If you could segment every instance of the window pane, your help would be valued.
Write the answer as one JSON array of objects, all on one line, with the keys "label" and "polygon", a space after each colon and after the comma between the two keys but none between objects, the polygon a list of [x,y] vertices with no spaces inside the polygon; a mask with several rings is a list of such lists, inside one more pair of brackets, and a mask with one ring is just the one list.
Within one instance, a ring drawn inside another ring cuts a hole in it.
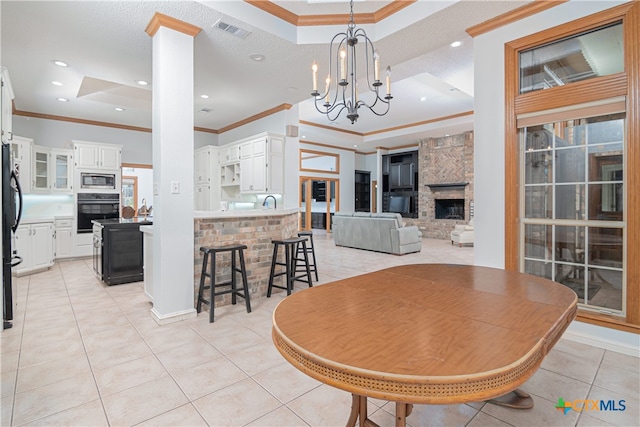
[{"label": "window pane", "polygon": [[525,192],[525,218],[551,218],[552,196],[552,186],[527,186]]},{"label": "window pane", "polygon": [[555,219],[575,219],[580,220],[585,219],[585,185],[581,184],[568,184],[566,185],[555,185],[555,191],[556,195],[555,214]]},{"label": "window pane", "polygon": [[614,115],[591,118],[584,120],[588,123],[587,126],[588,144],[598,144],[610,142],[622,142],[624,133],[624,113]]},{"label": "window pane", "polygon": [[525,252],[524,254],[525,258],[535,258],[545,260],[551,259],[550,249],[552,244],[551,226],[539,225],[525,225],[525,233],[524,237],[525,247]]},{"label": "window pane", "polygon": [[548,262],[544,262],[525,260],[524,273],[530,274],[546,278],[550,280],[552,279],[552,264]]},{"label": "window pane", "polygon": [[616,23],[611,25],[597,29],[525,51],[519,53],[520,79],[520,94],[538,90],[546,89],[592,78],[622,72],[624,68],[622,23]]},{"label": "window pane", "polygon": [[614,270],[594,268],[589,268],[589,289],[588,304],[615,310],[622,310],[622,285],[623,275],[621,270]]},{"label": "window pane", "polygon": [[618,268],[622,268],[623,252],[623,229],[617,228],[589,227],[588,247],[589,259],[589,264],[603,266]]},{"label": "window pane", "polygon": [[574,263],[583,264],[584,262],[585,238],[585,227],[560,226],[556,226],[555,233],[555,240],[556,260]]},{"label": "window pane", "polygon": [[556,150],[556,183],[581,183],[585,181],[585,148],[583,147],[576,148],[560,149]]}]

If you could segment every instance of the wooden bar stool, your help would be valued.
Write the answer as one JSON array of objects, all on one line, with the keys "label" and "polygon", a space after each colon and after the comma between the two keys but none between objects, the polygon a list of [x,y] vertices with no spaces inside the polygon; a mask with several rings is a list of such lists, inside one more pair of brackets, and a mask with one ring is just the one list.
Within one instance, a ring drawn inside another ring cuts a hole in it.
[{"label": "wooden bar stool", "polygon": [[[288,296],[292,292],[295,281],[300,281],[306,283],[312,288],[312,282],[308,255],[306,243],[306,237],[298,237],[289,239],[277,240],[273,240],[274,247],[271,266],[267,297],[271,297],[272,288],[286,289]],[[285,286],[273,285],[274,278],[285,275]],[[283,247],[285,258],[284,263],[277,260],[279,247]],[[305,269],[304,274],[296,275],[296,271],[298,268],[298,262],[303,263]],[[284,266],[283,270],[277,273],[275,270],[277,265]],[[301,245],[302,250],[299,249]]]},{"label": "wooden bar stool", "polygon": [[[214,319],[215,296],[231,293],[232,297],[232,304],[236,304],[236,295],[244,298],[246,305],[247,312],[251,313],[250,299],[245,264],[244,253],[244,249],[248,249],[246,245],[229,245],[221,247],[201,247],[200,251],[204,253],[199,289],[197,307],[197,313],[201,312],[202,303],[209,305],[209,322],[212,323]],[[231,276],[230,281],[222,283],[216,283],[216,254],[230,252],[231,260]],[[242,288],[237,288],[236,273],[240,273],[242,277]],[[204,291],[210,289],[210,301],[204,297]],[[216,291],[216,287],[225,287],[230,285],[230,289],[226,289],[221,291]],[[212,256],[209,265],[210,272],[207,272],[207,265],[211,254]],[[236,253],[240,263],[239,269],[236,263]],[[209,278],[209,285],[204,286],[206,278]]]},{"label": "wooden bar stool", "polygon": [[[309,246],[307,246],[306,251],[311,254],[311,258],[309,264],[310,271],[314,273],[316,281],[319,280],[316,263],[315,249],[314,248],[313,233],[310,231],[302,231],[298,233],[298,237],[308,237],[309,241]],[[299,246],[298,251],[299,252],[303,250],[303,246]]]}]

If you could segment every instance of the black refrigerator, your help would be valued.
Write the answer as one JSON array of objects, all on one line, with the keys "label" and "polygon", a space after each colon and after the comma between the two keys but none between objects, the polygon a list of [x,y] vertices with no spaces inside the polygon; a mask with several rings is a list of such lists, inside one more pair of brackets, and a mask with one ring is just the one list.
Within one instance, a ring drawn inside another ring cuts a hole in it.
[{"label": "black refrigerator", "polygon": [[11,268],[19,264],[22,260],[13,250],[13,236],[18,226],[22,212],[22,194],[18,178],[14,169],[11,148],[10,144],[2,144],[2,228],[2,257],[3,279],[3,330],[12,327],[15,290],[12,283],[12,273]]}]

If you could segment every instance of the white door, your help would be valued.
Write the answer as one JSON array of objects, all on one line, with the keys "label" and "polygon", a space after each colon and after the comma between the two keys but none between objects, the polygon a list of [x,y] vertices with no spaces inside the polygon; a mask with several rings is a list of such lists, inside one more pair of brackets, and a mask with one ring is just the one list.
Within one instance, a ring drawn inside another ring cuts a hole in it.
[{"label": "white door", "polygon": [[120,152],[120,147],[113,147],[101,146],[99,149],[100,169],[104,169],[115,170],[120,169],[121,165]]},{"label": "white door", "polygon": [[18,256],[19,256],[24,260],[16,268],[16,273],[20,274],[22,272],[27,270],[31,268],[32,262],[32,257],[29,253],[30,242],[29,241],[31,231],[31,227],[28,225],[24,226],[19,226],[15,234],[15,250]]},{"label": "white door", "polygon": [[30,246],[30,250],[33,262],[31,266],[35,269],[46,267],[52,264],[52,252],[53,248],[52,241],[52,224],[33,224],[31,227]]}]

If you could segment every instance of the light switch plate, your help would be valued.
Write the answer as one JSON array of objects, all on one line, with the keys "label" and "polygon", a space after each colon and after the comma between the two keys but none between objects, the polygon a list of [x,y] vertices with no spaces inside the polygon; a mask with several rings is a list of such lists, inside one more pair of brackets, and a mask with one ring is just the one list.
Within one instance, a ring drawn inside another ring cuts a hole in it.
[{"label": "light switch plate", "polygon": [[171,194],[179,194],[180,192],[180,185],[179,181],[171,181]]}]

